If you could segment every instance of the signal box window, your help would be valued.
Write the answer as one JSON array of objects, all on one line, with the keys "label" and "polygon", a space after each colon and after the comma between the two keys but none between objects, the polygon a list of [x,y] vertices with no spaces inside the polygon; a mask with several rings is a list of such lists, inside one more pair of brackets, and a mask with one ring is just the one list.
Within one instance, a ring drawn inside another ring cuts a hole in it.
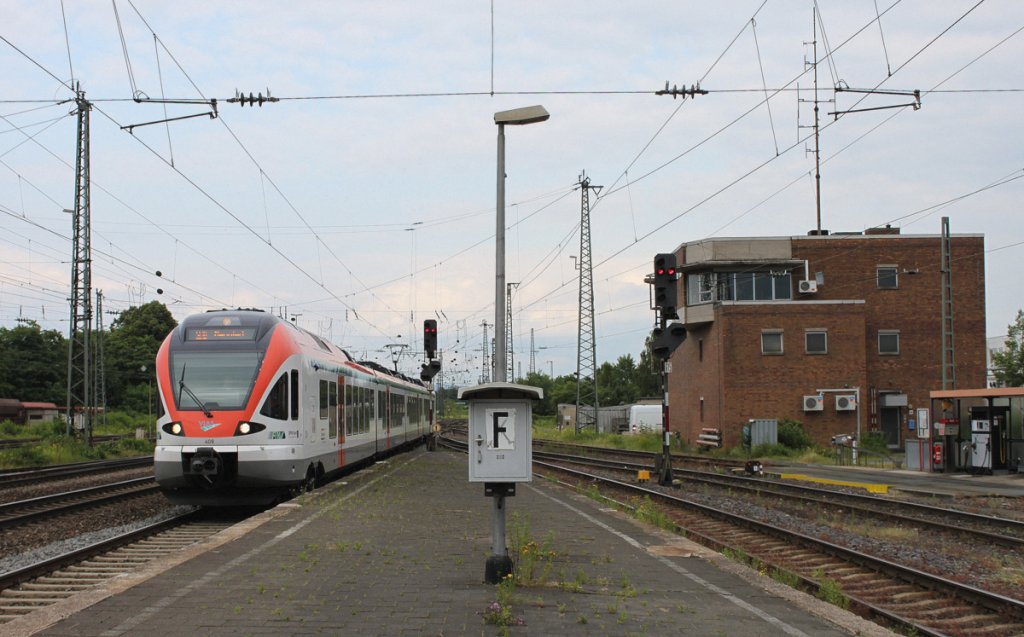
[{"label": "signal box window", "polygon": [[877,287],[880,289],[898,289],[898,270],[897,266],[883,265],[877,267]]},{"label": "signal box window", "polygon": [[899,331],[880,331],[878,335],[878,350],[880,355],[897,355],[900,353],[899,340]]},{"label": "signal box window", "polygon": [[780,330],[764,330],[761,335],[761,346],[762,354],[767,355],[783,355],[783,332]]},{"label": "signal box window", "polygon": [[288,374],[282,374],[278,379],[271,390],[260,411],[260,414],[269,418],[281,420],[287,419],[288,412],[287,408],[288,404]]},{"label": "signal box window", "polygon": [[808,354],[827,354],[827,331],[823,330],[807,330],[805,333],[805,352]]}]

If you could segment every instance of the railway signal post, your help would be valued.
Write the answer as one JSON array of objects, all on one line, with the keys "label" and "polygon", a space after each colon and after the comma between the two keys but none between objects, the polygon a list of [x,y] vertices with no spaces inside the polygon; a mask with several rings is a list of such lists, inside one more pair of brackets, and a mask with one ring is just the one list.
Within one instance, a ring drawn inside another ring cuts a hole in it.
[{"label": "railway signal post", "polygon": [[677,306],[677,284],[678,274],[675,253],[663,253],[655,256],[654,263],[654,275],[646,280],[654,285],[654,307],[656,314],[656,326],[653,332],[651,344],[653,354],[662,360],[661,386],[663,398],[662,409],[662,434],[663,442],[661,455],[656,457],[655,468],[660,486],[671,485],[673,481],[671,465],[669,411],[668,375],[671,371],[670,357],[675,350],[686,338],[686,330],[682,323],[673,321],[669,324],[669,319],[678,319]]},{"label": "railway signal post", "polygon": [[[436,359],[437,349],[437,321],[432,319],[424,320],[423,335],[423,342],[426,361],[421,367],[420,379],[425,384],[432,383],[434,377],[441,369],[441,361]],[[431,434],[427,439],[427,449],[433,452],[436,448],[437,440],[440,433],[440,426],[431,412]]]},{"label": "railway signal post", "polygon": [[512,572],[513,563],[506,547],[505,498],[514,496],[516,482],[530,482],[532,478],[532,403],[543,398],[543,388],[502,382],[460,388],[457,399],[467,401],[469,413],[468,449],[469,482],[484,482],[484,495],[493,498],[492,553],[486,560],[485,582],[496,585]]}]

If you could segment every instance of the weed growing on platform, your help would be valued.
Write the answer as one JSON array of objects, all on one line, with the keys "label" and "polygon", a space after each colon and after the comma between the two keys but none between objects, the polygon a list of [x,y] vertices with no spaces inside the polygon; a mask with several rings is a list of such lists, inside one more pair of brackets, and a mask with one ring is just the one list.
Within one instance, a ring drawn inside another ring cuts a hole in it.
[{"label": "weed growing on platform", "polygon": [[784,569],[774,568],[770,570],[769,575],[772,579],[780,583],[788,586],[792,588],[797,588],[800,582],[799,576],[792,572]]},{"label": "weed growing on platform", "polygon": [[819,589],[816,596],[822,600],[843,609],[847,609],[849,605],[849,599],[843,592],[839,583],[835,580],[831,578],[823,578],[819,584]]},{"label": "weed growing on platform", "polygon": [[531,538],[529,518],[523,518],[517,513],[513,513],[511,523],[510,546],[513,557],[513,570],[516,584],[522,586],[536,585],[545,583],[552,567],[554,559],[558,555],[551,548],[554,538],[553,533],[549,532],[540,544]]},{"label": "weed growing on platform", "polygon": [[735,549],[727,547],[722,550],[722,554],[726,557],[736,562],[743,564],[747,564],[750,562],[750,558],[743,549]]},{"label": "weed growing on platform", "polygon": [[642,499],[634,497],[631,501],[634,516],[639,520],[665,530],[674,531],[677,526],[670,518],[653,503],[649,497],[646,496]]},{"label": "weed growing on platform", "polygon": [[627,573],[623,571],[620,583],[620,590],[615,594],[619,596],[633,598],[637,596],[637,590],[633,586]]},{"label": "weed growing on platform", "polygon": [[482,614],[485,624],[499,626],[499,635],[506,637],[509,633],[508,627],[525,624],[524,618],[512,615],[512,602],[516,586],[515,579],[512,574],[508,574],[497,586],[497,600],[491,603]]}]

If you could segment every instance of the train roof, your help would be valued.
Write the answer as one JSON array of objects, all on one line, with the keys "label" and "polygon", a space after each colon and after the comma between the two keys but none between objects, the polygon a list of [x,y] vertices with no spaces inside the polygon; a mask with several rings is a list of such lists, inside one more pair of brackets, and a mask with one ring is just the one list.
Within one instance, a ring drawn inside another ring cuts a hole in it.
[{"label": "train roof", "polygon": [[234,310],[228,309],[210,310],[203,314],[192,315],[186,318],[178,328],[186,330],[204,326],[231,325],[256,329],[256,340],[260,339],[278,324],[283,324],[294,330],[293,334],[300,335],[324,352],[343,357],[346,362],[353,363],[378,376],[393,378],[418,387],[426,387],[423,382],[395,370],[391,370],[374,361],[357,361],[344,349],[335,345],[306,329],[301,327],[290,321],[258,309],[247,309],[239,308]]}]

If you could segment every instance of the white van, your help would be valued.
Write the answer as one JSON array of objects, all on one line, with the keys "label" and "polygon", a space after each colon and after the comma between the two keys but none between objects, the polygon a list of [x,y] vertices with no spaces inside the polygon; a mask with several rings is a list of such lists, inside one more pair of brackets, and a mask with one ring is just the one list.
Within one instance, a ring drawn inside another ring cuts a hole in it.
[{"label": "white van", "polygon": [[662,405],[632,405],[629,410],[629,432],[633,434],[640,433],[659,433],[663,430],[662,421]]}]

